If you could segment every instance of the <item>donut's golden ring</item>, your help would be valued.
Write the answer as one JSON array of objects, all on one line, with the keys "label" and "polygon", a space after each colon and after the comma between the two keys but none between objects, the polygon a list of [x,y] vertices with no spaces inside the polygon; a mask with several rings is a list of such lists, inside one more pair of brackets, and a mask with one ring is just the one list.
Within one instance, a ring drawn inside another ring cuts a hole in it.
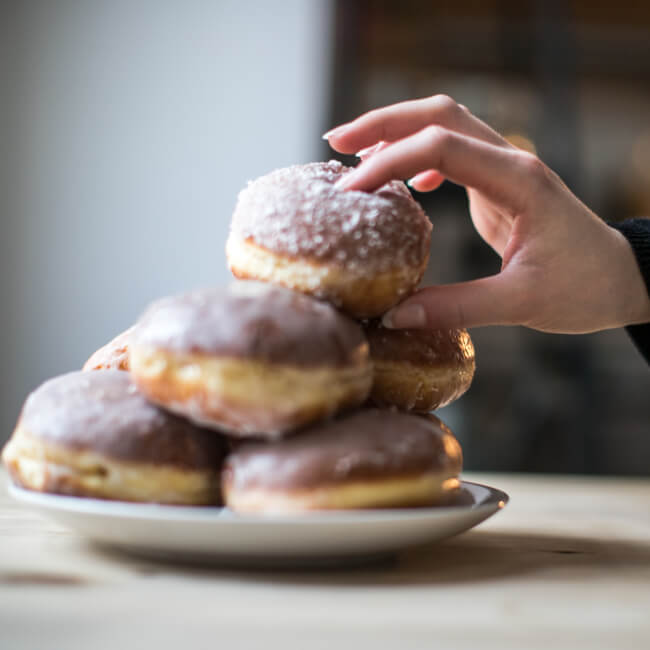
[{"label": "donut's golden ring", "polygon": [[445,503],[457,492],[460,484],[458,476],[462,466],[462,454],[459,444],[449,429],[434,416],[420,416],[374,409],[366,409],[307,429],[294,436],[275,443],[245,443],[235,449],[226,459],[223,475],[223,492],[227,506],[235,511],[283,514],[314,510],[428,506]]},{"label": "donut's golden ring", "polygon": [[473,379],[475,368],[475,352],[469,333],[465,330],[393,330],[385,328],[378,323],[370,323],[363,327],[369,343],[374,375],[371,398],[377,405],[397,407],[402,410],[425,413],[446,405],[457,399],[467,391]]},{"label": "donut's golden ring", "polygon": [[373,377],[367,359],[367,348],[361,348],[358,362],[342,368],[328,366],[307,368],[252,360],[202,355],[181,354],[137,345],[131,348],[131,364],[140,389],[153,401],[200,424],[222,430],[235,437],[257,436],[275,438],[308,423],[331,416],[340,410],[361,404],[367,396]]},{"label": "donut's golden ring", "polygon": [[328,300],[347,313],[361,319],[384,313],[401,298],[409,294],[419,283],[424,273],[428,259],[423,260],[419,266],[408,266],[381,271],[369,276],[365,269],[354,270],[346,269],[335,263],[320,263],[306,259],[293,258],[277,253],[273,253],[255,244],[251,239],[244,241],[232,236],[227,241],[226,252],[231,271],[235,277],[242,279],[252,279],[279,284],[303,293]]},{"label": "donut's golden ring", "polygon": [[227,445],[218,435],[164,412],[148,403],[136,389],[127,373],[111,369],[100,372],[75,372],[49,380],[28,397],[12,437],[3,450],[2,458],[14,482],[30,490],[94,498],[193,505],[220,504],[220,469]]}]

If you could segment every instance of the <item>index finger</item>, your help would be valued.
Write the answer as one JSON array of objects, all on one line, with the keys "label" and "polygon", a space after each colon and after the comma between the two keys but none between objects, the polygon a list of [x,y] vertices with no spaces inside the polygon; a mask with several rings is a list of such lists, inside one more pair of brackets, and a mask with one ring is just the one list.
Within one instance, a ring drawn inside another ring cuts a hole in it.
[{"label": "index finger", "polygon": [[337,184],[338,189],[369,191],[376,190],[390,180],[409,178],[425,170],[434,169],[453,182],[478,190],[490,200],[517,209],[524,205],[524,193],[530,184],[524,159],[528,154],[512,148],[505,148],[438,127],[428,127],[416,134],[395,143],[362,162],[351,172],[342,177]]}]

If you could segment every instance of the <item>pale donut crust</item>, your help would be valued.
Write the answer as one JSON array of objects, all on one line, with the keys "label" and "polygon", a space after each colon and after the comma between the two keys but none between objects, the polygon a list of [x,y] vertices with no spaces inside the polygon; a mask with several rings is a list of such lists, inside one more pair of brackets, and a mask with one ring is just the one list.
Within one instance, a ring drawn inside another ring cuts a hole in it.
[{"label": "pale donut crust", "polygon": [[381,315],[414,290],[422,278],[428,262],[428,255],[418,267],[408,266],[382,271],[369,275],[361,271],[356,272],[333,263],[319,262],[290,257],[269,251],[250,241],[244,241],[232,232],[225,246],[229,267],[234,276],[240,279],[254,279],[281,285],[330,302],[353,317],[361,319]]},{"label": "pale donut crust", "polygon": [[436,332],[399,331],[373,328],[366,328],[366,333],[369,338],[374,377],[370,400],[381,406],[394,406],[401,410],[419,413],[426,413],[449,404],[459,398],[470,388],[475,372],[475,350],[469,334],[466,330],[444,330]]},{"label": "pale donut crust", "polygon": [[460,486],[458,478],[445,473],[437,473],[411,477],[369,481],[338,485],[323,486],[317,489],[286,491],[273,491],[264,489],[244,490],[237,490],[224,484],[224,496],[227,506],[234,511],[244,513],[287,514],[319,510],[340,510],[417,507],[444,505],[456,494]]},{"label": "pale donut crust", "polygon": [[31,490],[42,492],[112,500],[187,505],[220,505],[220,469],[187,469],[156,464],[120,460],[89,450],[81,450],[70,448],[40,439],[18,425],[3,451],[2,458],[14,483]]},{"label": "pale donut crust", "polygon": [[130,347],[131,373],[140,390],[152,401],[201,425],[224,431],[235,437],[260,437],[269,439],[278,438],[307,423],[330,416],[341,410],[359,405],[367,398],[372,382],[372,368],[364,355],[359,355],[358,364],[342,367],[296,367],[259,361],[194,354],[183,354],[135,344]]},{"label": "pale donut crust", "polygon": [[473,378],[475,366],[473,361],[467,361],[458,366],[432,368],[420,367],[410,362],[373,360],[374,376],[371,398],[375,403],[385,406],[394,406],[402,410],[419,413],[426,413],[447,405],[459,398],[468,390]]},{"label": "pale donut crust", "polygon": [[91,370],[96,370],[115,369],[125,371],[129,371],[128,352],[128,348],[130,337],[133,326],[118,335],[106,344],[94,352],[84,364],[82,370],[86,371]]},{"label": "pale donut crust", "polygon": [[383,314],[414,290],[422,278],[428,262],[428,257],[417,267],[406,266],[370,275],[345,269],[334,263],[317,262],[304,259],[295,259],[266,250],[249,241],[243,241],[231,233],[226,246],[226,253],[230,270],[234,276],[240,279],[253,279],[276,284],[319,298],[327,300],[355,318],[370,318]]}]

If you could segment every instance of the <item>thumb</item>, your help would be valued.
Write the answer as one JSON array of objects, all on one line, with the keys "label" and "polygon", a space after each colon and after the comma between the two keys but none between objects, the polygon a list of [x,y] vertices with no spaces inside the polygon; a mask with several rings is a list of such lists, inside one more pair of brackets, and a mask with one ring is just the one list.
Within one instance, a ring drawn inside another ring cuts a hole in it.
[{"label": "thumb", "polygon": [[396,329],[438,329],[465,328],[489,325],[509,325],[517,323],[515,292],[503,273],[467,282],[428,287],[421,289],[385,314],[382,321],[385,327]]}]

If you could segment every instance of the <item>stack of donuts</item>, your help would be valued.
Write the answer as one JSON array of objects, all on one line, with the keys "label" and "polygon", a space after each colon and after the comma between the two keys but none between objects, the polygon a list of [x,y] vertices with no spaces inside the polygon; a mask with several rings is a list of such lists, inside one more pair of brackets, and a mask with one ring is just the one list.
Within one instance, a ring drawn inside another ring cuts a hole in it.
[{"label": "stack of donuts", "polygon": [[428,506],[445,503],[458,491],[462,457],[460,446],[447,426],[430,412],[461,396],[469,387],[474,373],[474,349],[467,331],[392,330],[381,327],[381,316],[416,288],[428,263],[431,222],[401,182],[390,182],[372,194],[339,190],[334,184],[349,170],[336,161],[283,168],[251,182],[239,195],[226,248],[229,266],[237,280],[227,287],[196,290],[152,303],[135,325],[92,355],[82,369],[47,381],[28,397],[2,457],[14,482],[27,489],[95,498],[191,505],[225,505],[237,512],[292,513],[328,509]]}]

